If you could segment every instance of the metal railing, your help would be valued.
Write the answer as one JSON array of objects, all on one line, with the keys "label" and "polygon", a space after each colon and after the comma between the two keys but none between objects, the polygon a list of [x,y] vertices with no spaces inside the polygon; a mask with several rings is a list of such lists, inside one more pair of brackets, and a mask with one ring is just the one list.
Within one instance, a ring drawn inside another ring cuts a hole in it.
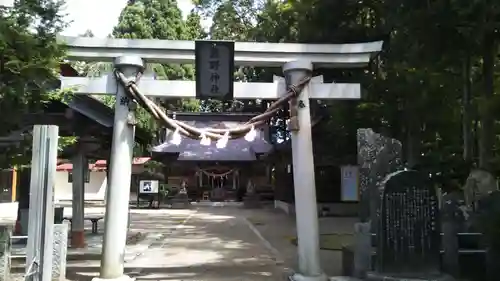
[{"label": "metal railing", "polygon": [[[38,263],[37,259],[33,259],[30,263],[27,272],[24,277],[24,280],[29,280],[31,276],[38,273]],[[28,235],[14,235],[10,237],[10,248],[12,252],[12,240],[24,239],[28,239]],[[13,255],[11,251],[9,258],[10,259],[9,264],[12,265],[12,259],[15,258],[27,258],[27,257],[26,253],[19,255]],[[25,262],[28,263],[28,261]]]}]

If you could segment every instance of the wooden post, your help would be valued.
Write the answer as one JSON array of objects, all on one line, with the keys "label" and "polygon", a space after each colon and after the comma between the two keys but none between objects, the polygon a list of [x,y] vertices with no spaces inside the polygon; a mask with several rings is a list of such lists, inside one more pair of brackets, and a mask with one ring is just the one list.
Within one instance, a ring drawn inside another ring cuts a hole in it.
[{"label": "wooden post", "polygon": [[11,192],[11,202],[13,202],[17,201],[17,169],[15,166],[12,171],[12,175]]}]

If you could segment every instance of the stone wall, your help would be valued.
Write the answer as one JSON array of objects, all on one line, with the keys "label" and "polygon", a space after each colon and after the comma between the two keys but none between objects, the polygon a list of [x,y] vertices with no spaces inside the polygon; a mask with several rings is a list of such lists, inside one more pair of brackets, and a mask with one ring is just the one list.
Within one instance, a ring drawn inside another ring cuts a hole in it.
[{"label": "stone wall", "polygon": [[10,254],[11,245],[10,240],[12,233],[12,226],[0,225],[0,281],[10,281]]},{"label": "stone wall", "polygon": [[[52,252],[53,256],[52,263],[52,281],[66,281],[66,268],[67,258],[68,238],[69,224],[54,224],[53,233],[53,245]],[[11,241],[12,227],[6,227],[0,226],[0,281],[11,281],[10,274],[11,268],[10,264],[11,256]],[[21,259],[26,253],[26,248],[15,247],[13,254]]]}]

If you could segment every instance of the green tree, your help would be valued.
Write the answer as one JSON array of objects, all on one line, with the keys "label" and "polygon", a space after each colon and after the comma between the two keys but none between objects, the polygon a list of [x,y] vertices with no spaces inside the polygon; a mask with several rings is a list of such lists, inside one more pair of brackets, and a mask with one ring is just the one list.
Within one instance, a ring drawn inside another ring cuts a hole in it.
[{"label": "green tree", "polygon": [[[121,12],[118,23],[113,30],[113,36],[116,38],[139,39],[158,39],[183,40],[188,37],[180,9],[178,8],[177,1],[145,0],[139,0],[135,1],[129,1],[128,5]],[[159,79],[170,79],[174,80],[185,79],[187,69],[192,66],[168,65],[152,64],[151,67]]]},{"label": "green tree", "polygon": [[251,20],[247,17],[240,15],[238,11],[237,3],[230,1],[225,1],[218,6],[213,16],[213,21],[212,25],[210,29],[210,37],[213,39],[218,39],[233,40],[238,41],[249,40],[253,29],[253,25]]},{"label": "green tree", "polygon": [[[198,39],[203,39],[206,35],[201,25],[201,17],[194,12],[188,15],[186,21],[184,22],[176,1],[146,0],[138,0],[136,1],[129,1],[127,5],[121,12],[118,23],[113,30],[112,36],[116,38],[141,39],[193,40]],[[156,79],[189,80],[194,79],[194,69],[192,65],[182,65],[170,64],[166,65],[155,63],[148,63],[146,66],[146,75],[154,75]],[[194,99],[175,100],[173,99],[160,99],[156,102],[159,102],[167,109],[181,111],[199,111],[200,106],[198,101]],[[87,76],[98,76],[112,72],[112,65],[108,63],[94,63],[84,64],[78,68]],[[153,136],[157,129],[155,123],[143,109],[139,109],[138,118],[141,125],[146,126]],[[105,103],[111,106],[114,104],[114,97],[100,97]]]},{"label": "green tree", "polygon": [[[300,1],[269,1],[251,4],[259,8],[253,21],[254,27],[245,40],[281,42],[328,43],[346,43],[385,39],[384,50],[367,71],[337,70],[319,70],[326,80],[362,82],[364,89],[363,99],[358,102],[328,102],[331,119],[327,124],[319,142],[329,145],[321,150],[336,154],[344,152],[355,153],[354,133],[357,127],[371,127],[404,141],[406,161],[411,165],[424,164],[429,167],[442,169],[443,165],[461,161],[464,149],[461,142],[460,128],[473,119],[480,132],[481,155],[477,155],[477,149],[468,148],[470,159],[484,158],[480,162],[487,162],[484,155],[493,156],[491,138],[498,134],[496,127],[491,125],[492,114],[497,105],[493,79],[496,44],[495,40],[486,40],[484,36],[494,37],[498,27],[493,19],[500,15],[498,5],[486,0],[465,2],[455,1],[410,2],[384,1],[322,1],[318,0]],[[215,15],[225,1],[202,0],[198,3],[200,7]],[[257,70],[257,77],[261,79],[276,72],[270,69]],[[213,28],[214,34],[220,34],[224,27],[237,26],[236,22],[226,23],[220,28]],[[464,103],[467,107],[467,121],[461,122]],[[477,139],[478,135],[467,132],[467,137]],[[468,146],[477,141],[468,139]],[[473,112],[480,112],[481,120]],[[467,99],[473,103],[467,106]],[[227,15],[224,20],[232,18]]]},{"label": "green tree", "polygon": [[[145,0],[139,0],[135,1],[130,1],[122,11],[117,25],[113,31],[113,37],[117,38],[140,39],[194,40],[195,39],[201,39],[206,36],[200,23],[201,17],[195,13],[188,14],[186,22],[183,20],[181,12],[177,5],[177,1]],[[157,79],[180,80],[194,80],[194,69],[192,65],[165,64],[152,63],[147,65],[147,72],[154,73]],[[165,108],[169,110],[186,111],[199,111],[200,106],[198,101],[194,99],[184,99],[180,100],[168,99],[160,99],[156,100]],[[137,112],[137,118],[142,127],[147,128],[153,136],[157,134],[159,128],[157,123],[144,109],[140,108]]]},{"label": "green tree", "polygon": [[205,39],[208,35],[201,24],[202,18],[200,14],[193,10],[190,13],[187,17],[186,22],[186,26],[187,40],[198,40]]},{"label": "green tree", "polygon": [[[66,25],[60,12],[62,1],[17,1],[12,11],[0,10],[0,113],[1,119],[0,136],[5,136],[12,132],[23,128],[23,115],[27,113],[37,113],[42,112],[46,102],[59,96],[53,94],[52,90],[56,87],[54,83],[59,75],[59,63],[63,60],[65,48],[57,43],[56,35],[64,29]],[[14,165],[17,161],[26,162],[27,158],[22,156],[28,154],[23,151],[29,145],[18,148],[13,148],[0,152],[0,167]]]}]

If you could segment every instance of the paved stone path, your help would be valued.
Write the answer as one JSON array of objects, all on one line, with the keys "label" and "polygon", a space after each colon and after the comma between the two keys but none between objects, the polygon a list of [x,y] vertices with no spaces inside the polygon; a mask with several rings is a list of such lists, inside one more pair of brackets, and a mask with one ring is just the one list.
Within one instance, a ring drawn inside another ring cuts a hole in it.
[{"label": "paved stone path", "polygon": [[[200,206],[189,210],[135,210],[132,215],[131,230],[137,230],[156,238],[150,245],[137,252],[137,256],[126,263],[126,273],[137,280],[228,281],[265,281],[284,280],[284,269],[282,265],[248,226],[244,219],[244,211],[235,206],[213,207]],[[98,266],[99,260],[78,264],[73,262],[68,264],[68,280],[86,281],[97,275],[99,270]]]},{"label": "paved stone path", "polygon": [[[254,226],[263,238],[268,241],[272,248],[277,252],[284,261],[286,266],[296,269],[298,268],[297,251],[297,247],[291,243],[291,239],[296,238],[296,231],[295,218],[271,207],[269,206],[260,209],[242,210],[243,213]],[[354,224],[358,218],[342,217],[323,217],[319,219],[319,228],[320,234],[343,233],[354,233]],[[324,250],[320,250],[320,254],[321,266],[327,275],[332,276],[338,276],[342,275],[342,266],[341,251]]]}]

